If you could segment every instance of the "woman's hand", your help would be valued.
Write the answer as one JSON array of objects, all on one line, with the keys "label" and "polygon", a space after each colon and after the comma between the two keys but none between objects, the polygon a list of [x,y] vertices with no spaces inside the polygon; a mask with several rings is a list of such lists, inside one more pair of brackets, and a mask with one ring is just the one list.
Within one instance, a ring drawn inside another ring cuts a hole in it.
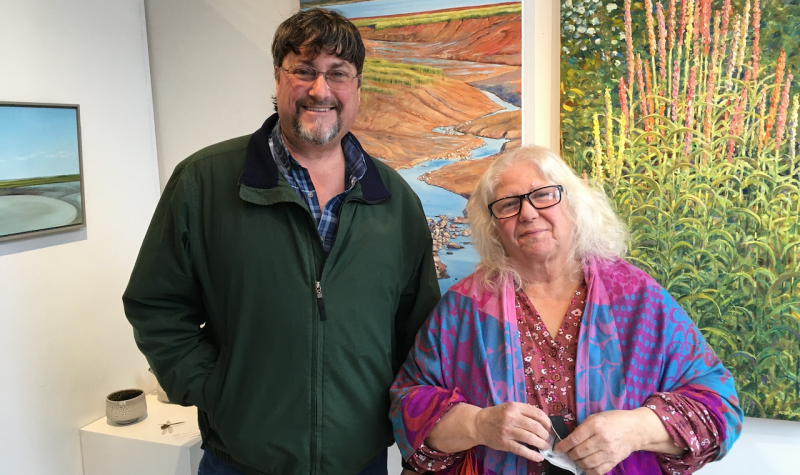
[{"label": "woman's hand", "polygon": [[543,456],[532,448],[545,449],[550,448],[549,441],[551,422],[545,413],[539,409],[531,405],[523,403],[510,402],[482,409],[476,413],[474,419],[475,433],[480,445],[485,445],[496,450],[510,452],[536,462],[543,461]]},{"label": "woman's hand", "polygon": [[449,410],[433,428],[426,439],[425,444],[431,449],[447,453],[454,453],[466,450],[478,445],[485,445],[493,449],[510,452],[536,462],[542,461],[543,457],[535,448],[544,449],[549,448],[549,435],[551,428],[550,420],[543,411],[525,403],[510,402],[483,409],[466,403],[456,405]]},{"label": "woman's hand", "polygon": [[632,410],[614,410],[591,415],[566,438],[555,446],[555,452],[565,453],[572,459],[589,475],[601,475],[609,472],[618,464],[633,452],[641,450],[676,454],[683,451],[673,444],[671,438],[656,414],[646,407]]}]

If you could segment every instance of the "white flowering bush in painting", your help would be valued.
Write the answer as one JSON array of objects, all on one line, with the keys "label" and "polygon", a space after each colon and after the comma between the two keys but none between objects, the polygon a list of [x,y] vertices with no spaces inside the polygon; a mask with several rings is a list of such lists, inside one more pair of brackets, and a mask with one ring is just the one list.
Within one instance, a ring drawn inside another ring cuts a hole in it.
[{"label": "white flowering bush in painting", "polygon": [[625,71],[624,56],[625,40],[624,25],[620,13],[623,0],[562,0],[561,5],[561,19],[562,31],[561,40],[562,62],[561,68],[562,82],[562,104],[561,116],[562,122],[562,154],[573,155],[582,147],[576,146],[575,141],[585,143],[586,139],[579,136],[577,132],[591,129],[592,111],[592,104],[602,104],[604,87],[596,87],[597,83],[610,86],[612,81]]}]

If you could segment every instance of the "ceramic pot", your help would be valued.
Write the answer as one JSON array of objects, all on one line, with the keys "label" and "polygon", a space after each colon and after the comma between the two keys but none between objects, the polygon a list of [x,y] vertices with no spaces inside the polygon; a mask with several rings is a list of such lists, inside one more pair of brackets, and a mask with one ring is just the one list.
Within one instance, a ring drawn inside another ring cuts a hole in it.
[{"label": "ceramic pot", "polygon": [[147,413],[146,399],[143,391],[139,389],[125,389],[113,392],[106,397],[106,414],[108,421],[121,425],[130,424],[137,421]]}]

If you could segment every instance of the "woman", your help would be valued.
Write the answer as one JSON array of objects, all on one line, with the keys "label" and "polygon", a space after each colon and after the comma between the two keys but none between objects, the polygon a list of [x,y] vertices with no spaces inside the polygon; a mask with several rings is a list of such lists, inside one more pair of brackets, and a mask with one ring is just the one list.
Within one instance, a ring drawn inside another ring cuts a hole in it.
[{"label": "woman", "polygon": [[[469,208],[473,239],[481,259],[477,271],[449,289],[417,336],[416,343],[393,384],[391,418],[403,459],[417,472],[501,474],[541,474],[555,471],[543,454],[565,454],[573,472],[635,474],[691,472],[725,455],[740,433],[742,417],[731,376],[676,301],[648,275],[622,260],[628,235],[602,191],[579,179],[557,155],[539,147],[524,147],[495,160],[476,186]],[[565,424],[556,439],[551,420]]]}]

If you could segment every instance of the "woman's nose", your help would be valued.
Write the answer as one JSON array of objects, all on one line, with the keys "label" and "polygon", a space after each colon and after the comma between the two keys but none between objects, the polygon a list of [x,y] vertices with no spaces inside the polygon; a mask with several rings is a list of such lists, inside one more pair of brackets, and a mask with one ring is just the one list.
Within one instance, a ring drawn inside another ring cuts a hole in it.
[{"label": "woman's nose", "polygon": [[519,216],[519,219],[524,220],[528,220],[533,219],[539,216],[539,210],[535,208],[529,200],[526,198],[522,199],[521,208]]}]

